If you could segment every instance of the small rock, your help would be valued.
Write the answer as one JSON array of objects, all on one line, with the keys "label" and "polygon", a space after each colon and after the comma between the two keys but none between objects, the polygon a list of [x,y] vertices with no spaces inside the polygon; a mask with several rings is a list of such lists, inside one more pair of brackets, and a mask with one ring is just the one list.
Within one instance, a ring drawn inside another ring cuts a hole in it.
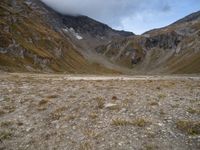
[{"label": "small rock", "polygon": [[125,108],[121,108],[123,109],[119,112],[122,113],[127,112],[127,109]]},{"label": "small rock", "polygon": [[165,125],[162,123],[158,123],[158,127],[159,126],[161,127]]},{"label": "small rock", "polygon": [[120,146],[122,146],[124,144],[121,142],[117,144]]},{"label": "small rock", "polygon": [[105,104],[105,108],[114,108],[118,105],[117,104],[111,103],[107,103],[109,104]]},{"label": "small rock", "polygon": [[76,130],[76,126],[73,126],[72,129],[75,130]]}]

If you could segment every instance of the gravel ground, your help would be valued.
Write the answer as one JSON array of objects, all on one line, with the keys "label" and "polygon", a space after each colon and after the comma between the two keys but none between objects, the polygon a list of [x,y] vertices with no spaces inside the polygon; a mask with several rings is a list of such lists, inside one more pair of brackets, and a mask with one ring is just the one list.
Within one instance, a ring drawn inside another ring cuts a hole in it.
[{"label": "gravel ground", "polygon": [[55,149],[68,150],[154,150],[158,149],[167,150],[171,149],[176,150],[200,149],[200,77],[176,76],[135,76],[131,77],[127,76],[83,76],[30,74],[7,74],[5,73],[0,75],[0,149],[17,150],[27,149],[28,150],[43,149],[51,150]]}]

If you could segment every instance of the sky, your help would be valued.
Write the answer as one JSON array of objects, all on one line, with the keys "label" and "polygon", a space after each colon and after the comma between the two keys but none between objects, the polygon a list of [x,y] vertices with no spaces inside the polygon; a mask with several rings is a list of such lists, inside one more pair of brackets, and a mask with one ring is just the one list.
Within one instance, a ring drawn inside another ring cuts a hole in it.
[{"label": "sky", "polygon": [[63,14],[78,15],[85,15],[99,21],[109,25],[110,26],[115,29],[122,30],[131,31],[136,34],[141,34],[149,30],[166,26],[192,13],[200,10],[200,0],[41,0],[45,3],[57,11]]}]

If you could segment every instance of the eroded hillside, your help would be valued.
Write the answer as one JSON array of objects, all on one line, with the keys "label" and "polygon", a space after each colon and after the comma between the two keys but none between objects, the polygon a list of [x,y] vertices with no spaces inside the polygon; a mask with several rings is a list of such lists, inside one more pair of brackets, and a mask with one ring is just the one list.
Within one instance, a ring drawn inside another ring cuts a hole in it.
[{"label": "eroded hillside", "polygon": [[144,73],[199,73],[200,71],[200,24],[200,12],[196,12],[171,25],[161,29],[157,29],[147,32],[140,36],[136,36],[123,39],[118,41],[112,42],[107,45],[104,45],[97,48],[96,51],[110,59],[111,62],[116,63],[122,66],[126,67],[131,68],[137,72]]},{"label": "eroded hillside", "polygon": [[99,64],[91,63],[85,59],[81,53],[77,49],[70,39],[68,35],[64,33],[58,20],[52,17],[55,12],[50,12],[43,4],[38,1],[30,0],[32,1],[20,0],[2,0],[0,3],[0,17],[1,15],[0,24],[0,69],[7,71],[25,71],[36,72],[40,71],[47,72],[59,72],[82,73],[88,73],[113,72],[108,69],[106,69]]},{"label": "eroded hillside", "polygon": [[86,16],[71,16],[60,14],[56,12],[38,0],[1,0],[0,5],[0,69],[5,71],[14,72],[50,72],[83,73],[114,73],[118,72],[126,74],[143,74],[150,73],[154,74],[160,73],[171,74],[175,73],[186,74],[193,74],[200,73],[200,13],[196,12],[166,27],[160,29],[156,29],[137,36],[130,32],[120,31],[114,30],[108,26],[92,19]]}]

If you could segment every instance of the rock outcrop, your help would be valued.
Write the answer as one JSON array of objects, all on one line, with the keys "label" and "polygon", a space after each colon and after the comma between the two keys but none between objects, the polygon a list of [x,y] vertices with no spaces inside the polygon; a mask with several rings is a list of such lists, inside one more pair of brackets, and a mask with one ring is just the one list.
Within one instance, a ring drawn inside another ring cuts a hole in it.
[{"label": "rock outcrop", "polygon": [[152,30],[147,32],[142,35],[127,38],[110,43],[106,45],[100,46],[96,48],[97,52],[106,56],[111,62],[116,63],[124,67],[127,67],[133,70],[137,73],[196,73],[200,73],[200,35],[200,12],[196,12],[164,28]]}]

